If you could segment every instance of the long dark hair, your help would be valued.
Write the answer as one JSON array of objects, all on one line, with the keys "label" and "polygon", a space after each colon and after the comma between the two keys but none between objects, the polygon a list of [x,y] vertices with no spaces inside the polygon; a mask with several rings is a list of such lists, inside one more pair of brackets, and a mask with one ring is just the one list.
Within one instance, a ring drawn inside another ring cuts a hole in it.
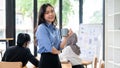
[{"label": "long dark hair", "polygon": [[28,42],[32,39],[30,39],[30,35],[26,33],[19,33],[17,37],[17,46],[24,46],[22,45],[26,42]]},{"label": "long dark hair", "polygon": [[[47,3],[45,4],[43,4],[40,8],[38,18],[38,25],[40,25],[42,23],[46,23],[46,20],[44,19],[44,15],[46,11],[46,8],[49,6],[53,8],[53,6],[51,4]],[[56,26],[57,24],[57,19],[55,14],[55,20],[51,23]]]}]

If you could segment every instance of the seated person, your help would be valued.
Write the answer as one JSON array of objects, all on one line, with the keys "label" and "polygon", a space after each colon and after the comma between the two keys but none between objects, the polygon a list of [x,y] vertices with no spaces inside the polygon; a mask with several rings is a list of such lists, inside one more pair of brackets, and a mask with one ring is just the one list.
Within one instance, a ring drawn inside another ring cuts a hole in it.
[{"label": "seated person", "polygon": [[77,35],[75,33],[68,39],[66,47],[63,49],[61,54],[59,55],[61,60],[64,59],[65,59],[71,62],[72,66],[72,68],[84,68],[84,66],[82,65],[86,64],[90,64],[93,62],[89,61],[85,61],[79,58],[80,52],[81,54],[80,48],[76,45],[77,41]]},{"label": "seated person", "polygon": [[32,55],[28,47],[27,49],[28,44],[29,46],[30,40],[30,36],[28,34],[24,33],[19,33],[17,39],[17,46],[12,46],[10,47],[6,50],[2,59],[2,61],[13,62],[22,62],[22,65],[23,67],[26,66],[27,62],[29,61],[34,65],[37,67],[38,67],[38,65],[39,61]]}]

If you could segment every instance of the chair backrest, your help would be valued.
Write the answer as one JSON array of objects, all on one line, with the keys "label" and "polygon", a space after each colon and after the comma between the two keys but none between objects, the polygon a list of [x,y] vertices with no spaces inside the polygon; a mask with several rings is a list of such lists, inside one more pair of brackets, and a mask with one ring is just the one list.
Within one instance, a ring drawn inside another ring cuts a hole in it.
[{"label": "chair backrest", "polygon": [[0,62],[0,68],[22,68],[22,62]]},{"label": "chair backrest", "polygon": [[103,60],[100,62],[100,64],[99,68],[105,68],[105,64]]},{"label": "chair backrest", "polygon": [[97,64],[98,60],[97,57],[94,57],[93,62],[93,68],[97,68]]}]

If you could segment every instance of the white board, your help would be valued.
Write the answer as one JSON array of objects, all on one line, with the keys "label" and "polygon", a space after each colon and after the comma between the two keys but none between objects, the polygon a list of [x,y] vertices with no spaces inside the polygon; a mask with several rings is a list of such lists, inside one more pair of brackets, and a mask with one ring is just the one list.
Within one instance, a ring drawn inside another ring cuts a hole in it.
[{"label": "white board", "polygon": [[93,25],[83,24],[81,25],[80,26],[78,37],[78,44],[77,42],[78,46],[80,46],[81,51],[80,58],[82,58],[84,60],[91,60],[92,61],[95,55],[96,56],[99,58],[100,58],[101,52],[102,54],[101,49],[103,45],[103,25]]}]

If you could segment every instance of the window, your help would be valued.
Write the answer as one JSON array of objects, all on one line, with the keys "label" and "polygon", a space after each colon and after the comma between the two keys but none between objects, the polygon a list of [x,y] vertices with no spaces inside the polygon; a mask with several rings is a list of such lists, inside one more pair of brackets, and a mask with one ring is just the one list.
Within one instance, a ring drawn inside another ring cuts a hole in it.
[{"label": "window", "polygon": [[[0,38],[5,38],[6,37],[5,34],[6,36],[6,31],[5,26],[6,28],[5,24],[6,26],[5,17],[6,19],[5,13],[5,9],[6,11],[5,6],[5,1],[7,0],[0,0]],[[6,43],[4,42],[0,42],[0,49],[1,49],[5,50],[6,46],[5,47]]]},{"label": "window", "polygon": [[103,1],[101,0],[83,0],[83,24],[99,24],[103,23],[103,19],[102,21],[103,15],[102,17],[103,13]]},{"label": "window", "polygon": [[5,38],[5,24],[6,26],[5,19],[5,0],[0,0],[0,38]]},{"label": "window", "polygon": [[31,39],[32,44],[31,42],[29,46],[29,47],[32,53],[34,52],[33,40],[34,42],[33,36],[34,32],[33,34],[33,7],[32,9],[33,5],[33,0],[16,0],[16,35],[17,37],[18,33],[23,32],[28,33],[30,35]]},{"label": "window", "polygon": [[62,12],[62,27],[65,28],[73,28],[71,29],[75,32],[78,32],[79,26],[79,0],[63,0],[62,5],[62,9],[63,7]]}]

